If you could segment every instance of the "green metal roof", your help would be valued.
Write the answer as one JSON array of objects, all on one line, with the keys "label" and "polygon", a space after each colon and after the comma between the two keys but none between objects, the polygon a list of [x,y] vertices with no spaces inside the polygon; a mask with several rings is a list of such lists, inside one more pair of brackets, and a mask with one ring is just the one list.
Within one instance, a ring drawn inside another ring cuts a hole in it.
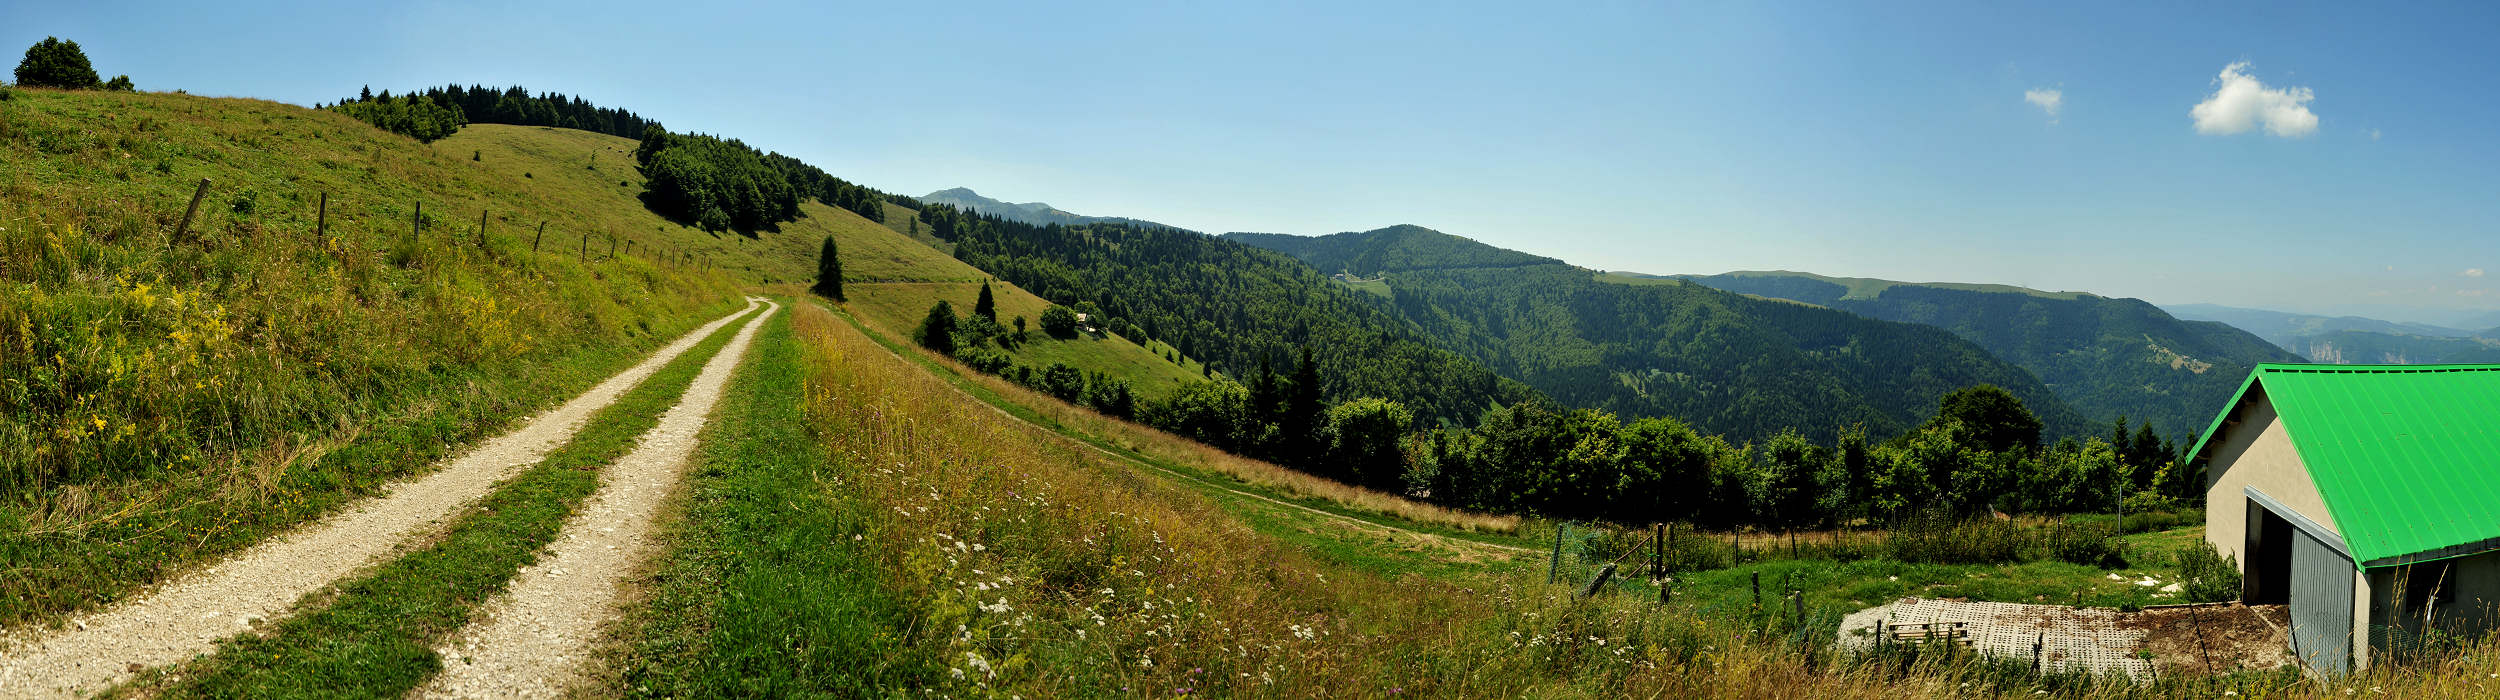
[{"label": "green metal roof", "polygon": [[2190,454],[2197,461],[2251,388],[2259,388],[2275,408],[2341,534],[2360,566],[2370,568],[2441,559],[2500,549],[2500,365],[2347,365],[2259,364]]}]

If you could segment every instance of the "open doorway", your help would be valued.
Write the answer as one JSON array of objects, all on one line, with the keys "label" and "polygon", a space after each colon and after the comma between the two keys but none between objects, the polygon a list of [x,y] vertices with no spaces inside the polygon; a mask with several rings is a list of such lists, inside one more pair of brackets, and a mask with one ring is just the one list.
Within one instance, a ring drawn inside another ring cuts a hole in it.
[{"label": "open doorway", "polygon": [[2248,553],[2244,566],[2243,600],[2249,604],[2288,603],[2290,597],[2293,539],[2298,536],[2289,521],[2251,500],[2247,503],[2248,513],[2247,542],[2243,551]]}]

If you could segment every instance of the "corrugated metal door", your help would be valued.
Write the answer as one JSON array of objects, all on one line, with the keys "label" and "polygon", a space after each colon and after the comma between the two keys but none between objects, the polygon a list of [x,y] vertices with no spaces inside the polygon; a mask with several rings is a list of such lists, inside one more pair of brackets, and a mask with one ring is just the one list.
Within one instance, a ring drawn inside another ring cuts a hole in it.
[{"label": "corrugated metal door", "polygon": [[2312,671],[2330,674],[2347,673],[2351,664],[2355,569],[2351,560],[2304,531],[2293,537],[2289,606],[2293,650]]}]

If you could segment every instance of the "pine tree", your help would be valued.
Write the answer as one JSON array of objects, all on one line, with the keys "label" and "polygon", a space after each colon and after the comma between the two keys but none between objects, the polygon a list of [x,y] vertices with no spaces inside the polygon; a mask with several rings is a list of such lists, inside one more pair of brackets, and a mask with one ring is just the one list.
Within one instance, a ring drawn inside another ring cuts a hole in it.
[{"label": "pine tree", "polygon": [[995,323],[997,319],[992,290],[989,284],[985,279],[980,289],[974,307],[974,314]]},{"label": "pine tree", "polygon": [[950,303],[940,300],[931,308],[920,327],[917,339],[922,346],[942,355],[950,355],[956,350],[953,334],[956,319]]},{"label": "pine tree", "polygon": [[[829,236],[824,239],[820,253],[818,278],[811,291],[838,301],[846,301],[842,285],[842,271],[838,256],[837,246],[833,238]],[[985,288],[984,300],[988,299]]]},{"label": "pine tree", "polygon": [[1318,456],[1318,430],[1324,409],[1320,389],[1320,380],[1310,349],[1306,346],[1303,350],[1290,388],[1286,394],[1279,422],[1285,456],[1303,468],[1309,469]]}]

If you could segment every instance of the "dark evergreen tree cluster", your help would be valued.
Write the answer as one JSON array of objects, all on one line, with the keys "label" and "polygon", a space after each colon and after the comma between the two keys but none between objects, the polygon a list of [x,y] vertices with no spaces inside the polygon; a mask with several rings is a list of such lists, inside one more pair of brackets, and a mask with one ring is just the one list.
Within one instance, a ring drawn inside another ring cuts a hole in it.
[{"label": "dark evergreen tree cluster", "polygon": [[851,211],[873,221],[882,222],[884,218],[883,206],[889,197],[878,191],[846,181],[796,159],[776,153],[765,154],[766,162],[782,173],[792,188],[802,196],[811,196],[828,205]]},{"label": "dark evergreen tree cluster", "polygon": [[[551,92],[534,94],[519,86],[498,89],[480,85],[467,86],[450,85],[407,94],[426,98],[443,107],[457,110],[471,123],[488,123],[554,127],[590,131],[627,138],[640,138],[649,121],[627,110],[598,107],[578,97]],[[390,98],[387,90],[377,97],[368,86],[355,98],[341,100],[339,104],[344,105]]]},{"label": "dark evergreen tree cluster", "polygon": [[875,191],[826,174],[822,170],[781,154],[761,152],[735,139],[725,140],[709,135],[672,133],[656,122],[646,125],[635,155],[646,177],[645,203],[657,213],[711,230],[755,231],[799,216],[799,202],[809,196],[880,222],[883,218],[883,197]]},{"label": "dark evergreen tree cluster", "polygon": [[408,136],[424,142],[430,142],[450,135],[469,122],[459,106],[446,104],[422,95],[391,96],[386,90],[381,96],[333,105],[326,109],[343,113],[387,131]]},{"label": "dark evergreen tree cluster", "polygon": [[480,85],[450,85],[394,97],[387,90],[377,95],[368,86],[357,95],[329,107],[394,132],[429,141],[449,135],[466,123],[491,123],[576,129],[640,140],[636,160],[646,176],[645,204],[664,216],[711,230],[755,231],[799,216],[799,202],[810,197],[882,222],[884,203],[894,197],[841,179],[793,157],[759,151],[736,140],[698,134],[671,134],[657,122],[625,109],[600,107],[577,96],[551,92],[534,94],[519,86],[498,89]]},{"label": "dark evergreen tree cluster", "polygon": [[646,178],[645,204],[659,214],[709,230],[755,231],[773,223],[797,217],[802,194],[756,150],[736,140],[725,140],[706,135],[670,133],[657,123],[646,126],[635,155]]},{"label": "dark evergreen tree cluster", "polygon": [[[1473,421],[1487,407],[1527,400],[1537,393],[1466,359],[1422,343],[1408,325],[1330,282],[1307,266],[1285,255],[1179,229],[1123,223],[1035,226],[932,203],[919,211],[934,236],[956,243],[956,257],[1041,296],[1070,303],[1096,327],[1121,332],[1133,324],[1140,335],[1159,340],[1232,376],[1249,376],[1265,358],[1293,358],[1310,348],[1316,378],[1309,390],[1330,401],[1372,396],[1395,401],[1426,423]],[[1059,335],[1054,311],[1040,319],[1045,331]]]}]

